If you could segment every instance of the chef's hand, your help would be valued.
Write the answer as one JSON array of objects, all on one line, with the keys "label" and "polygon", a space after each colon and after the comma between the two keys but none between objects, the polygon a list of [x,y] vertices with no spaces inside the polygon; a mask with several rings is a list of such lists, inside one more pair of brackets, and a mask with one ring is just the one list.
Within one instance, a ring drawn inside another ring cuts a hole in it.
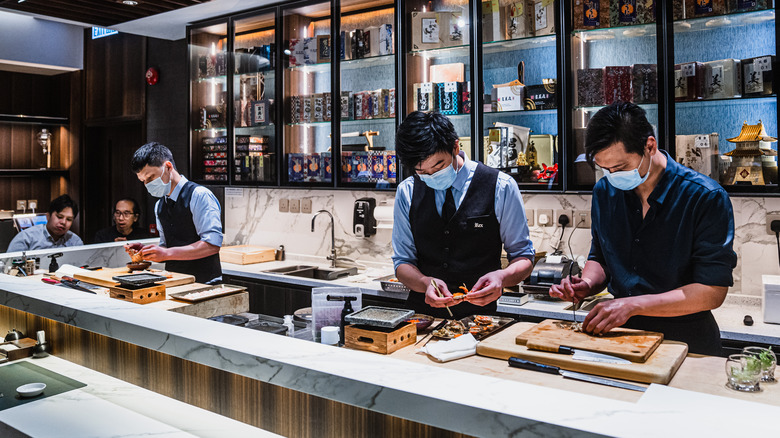
[{"label": "chef's hand", "polygon": [[500,270],[487,273],[479,279],[470,292],[466,295],[466,300],[475,305],[484,306],[497,300],[502,295],[503,289],[503,284],[504,276]]},{"label": "chef's hand", "polygon": [[444,297],[440,297],[433,285],[429,284],[426,290],[425,297],[425,302],[432,307],[442,307],[451,306],[457,304],[453,298],[444,281],[434,278],[432,278],[437,285],[443,296]]},{"label": "chef's hand", "polygon": [[563,278],[560,284],[552,285],[548,293],[551,297],[573,302],[576,303],[580,302],[587,297],[591,295],[591,288],[589,283],[585,280],[579,277],[570,277],[572,276]]},{"label": "chef's hand", "polygon": [[163,262],[169,259],[169,249],[167,248],[156,245],[146,245],[148,246],[143,246],[140,252],[144,260],[155,262]]},{"label": "chef's hand", "polygon": [[582,324],[583,331],[596,335],[601,335],[616,327],[621,326],[627,322],[630,317],[636,315],[637,307],[631,297],[627,297],[599,303],[587,315]]},{"label": "chef's hand", "polygon": [[129,250],[140,251],[145,247],[142,243],[134,242],[136,243],[127,244],[124,246],[125,250],[129,252]]}]

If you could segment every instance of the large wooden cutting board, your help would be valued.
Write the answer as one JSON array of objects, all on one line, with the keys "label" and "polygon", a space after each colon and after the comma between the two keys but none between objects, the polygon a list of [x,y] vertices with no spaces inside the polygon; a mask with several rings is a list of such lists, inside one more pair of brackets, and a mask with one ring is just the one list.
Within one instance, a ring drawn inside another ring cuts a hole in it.
[{"label": "large wooden cutting board", "polygon": [[[75,274],[75,278],[84,282],[110,288],[118,286],[120,284],[111,278],[119,275],[128,275],[132,272],[127,268],[104,268],[99,270],[86,273],[79,273]],[[159,283],[169,287],[193,283],[195,282],[195,277],[191,275],[176,273],[168,271],[172,277],[165,280]]]},{"label": "large wooden cutting board", "polygon": [[531,328],[531,323],[518,323],[480,342],[477,347],[477,354],[483,356],[505,360],[512,356],[548,365],[557,366],[563,369],[607,377],[646,383],[668,384],[685,359],[688,349],[686,344],[674,341],[662,341],[645,363],[613,364],[575,360],[570,355],[533,350],[529,350],[525,345],[517,345],[516,338]]},{"label": "large wooden cutting board", "polygon": [[664,335],[660,333],[622,328],[616,328],[601,336],[593,336],[582,332],[574,331],[568,327],[572,322],[549,319],[538,324],[529,330],[517,336],[516,341],[518,345],[537,345],[537,349],[552,348],[554,352],[558,346],[563,346],[609,354],[629,360],[633,362],[644,363],[661,343]]}]

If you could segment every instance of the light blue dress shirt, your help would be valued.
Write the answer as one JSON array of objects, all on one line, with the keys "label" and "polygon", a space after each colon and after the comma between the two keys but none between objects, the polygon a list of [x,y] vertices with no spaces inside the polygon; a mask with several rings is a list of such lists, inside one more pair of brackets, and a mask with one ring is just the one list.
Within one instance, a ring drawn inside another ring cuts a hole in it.
[{"label": "light blue dress shirt", "polygon": [[[531,241],[521,194],[517,184],[509,175],[499,172],[495,194],[495,211],[499,224],[500,236],[509,261],[522,257],[533,261],[535,252]],[[409,215],[415,180],[410,176],[398,186],[395,200],[392,239],[394,254],[392,258],[396,270],[402,263],[417,265],[417,253],[410,224]],[[464,165],[459,171],[452,187],[456,208],[459,208],[474,176],[478,164],[468,159],[462,151],[460,155],[464,160]],[[436,208],[440,215],[446,196],[446,190],[434,190]]]},{"label": "light blue dress shirt", "polygon": [[[200,240],[215,246],[221,247],[223,241],[223,237],[221,217],[221,207],[215,195],[207,188],[199,186],[192,193],[190,204],[190,209],[195,227],[196,231],[200,237]],[[188,180],[182,174],[181,179],[174,189],[169,198],[173,201],[177,201],[181,189]],[[160,236],[160,246],[166,247],[165,238],[161,223],[156,217],[157,229]],[[166,196],[158,200],[155,206],[155,215],[157,215],[159,204]]]},{"label": "light blue dress shirt", "polygon": [[45,224],[39,224],[26,229],[17,234],[12,240],[6,252],[17,252],[41,249],[57,248],[62,247],[79,246],[83,245],[82,239],[71,231],[67,231],[65,235],[58,240],[54,240],[48,231]]}]

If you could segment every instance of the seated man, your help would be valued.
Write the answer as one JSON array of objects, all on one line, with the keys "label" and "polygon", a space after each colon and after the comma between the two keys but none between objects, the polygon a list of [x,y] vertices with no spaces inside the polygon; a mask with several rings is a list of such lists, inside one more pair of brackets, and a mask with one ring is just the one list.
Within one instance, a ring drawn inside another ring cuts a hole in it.
[{"label": "seated man", "polygon": [[47,223],[34,226],[22,231],[14,237],[6,252],[13,252],[84,245],[82,240],[70,230],[74,219],[78,213],[78,207],[75,201],[66,194],[51,201],[47,215]]},{"label": "seated man", "polygon": [[151,237],[140,225],[139,227],[138,222],[140,214],[140,208],[137,202],[131,198],[123,198],[116,203],[113,215],[114,225],[100,230],[95,235],[94,242],[99,243],[119,241],[137,240]]}]

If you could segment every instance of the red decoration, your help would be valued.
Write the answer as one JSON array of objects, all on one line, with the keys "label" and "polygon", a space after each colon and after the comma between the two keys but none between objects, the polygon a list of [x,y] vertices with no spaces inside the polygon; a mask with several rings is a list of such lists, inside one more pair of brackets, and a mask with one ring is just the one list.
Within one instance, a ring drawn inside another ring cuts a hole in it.
[{"label": "red decoration", "polygon": [[145,76],[147,84],[150,85],[154,85],[158,82],[159,78],[159,74],[157,70],[153,67],[150,67],[146,72]]}]

